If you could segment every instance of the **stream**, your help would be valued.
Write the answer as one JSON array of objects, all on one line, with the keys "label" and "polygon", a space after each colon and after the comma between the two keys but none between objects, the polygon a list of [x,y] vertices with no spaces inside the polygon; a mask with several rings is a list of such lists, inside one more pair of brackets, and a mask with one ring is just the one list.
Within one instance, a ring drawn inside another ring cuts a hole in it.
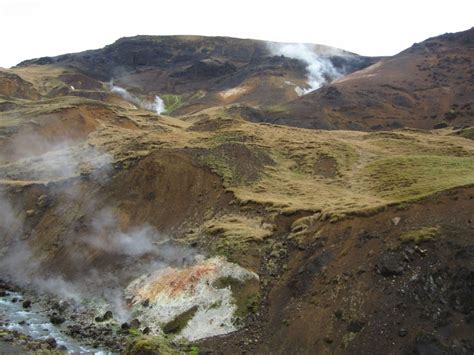
[{"label": "stream", "polygon": [[[45,340],[51,337],[55,339],[58,347],[63,346],[67,347],[67,352],[79,353],[108,354],[112,353],[103,351],[82,345],[77,341],[61,332],[59,328],[51,323],[45,311],[35,304],[32,304],[30,308],[24,309],[22,305],[23,298],[19,293],[13,292],[7,292],[6,296],[0,298],[0,322],[5,323],[0,329],[15,330],[23,334],[28,335],[35,339],[41,339]],[[14,302],[15,298],[18,301]]]}]

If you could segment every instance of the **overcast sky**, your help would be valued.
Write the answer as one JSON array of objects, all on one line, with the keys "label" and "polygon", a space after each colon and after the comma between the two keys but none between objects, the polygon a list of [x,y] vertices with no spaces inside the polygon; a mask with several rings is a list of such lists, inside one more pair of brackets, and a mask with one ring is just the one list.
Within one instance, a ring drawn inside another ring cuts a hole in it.
[{"label": "overcast sky", "polygon": [[396,1],[344,0],[311,1],[289,0],[236,0],[232,1],[204,0],[138,0],[126,1],[82,0],[78,1],[58,0],[0,0],[0,67],[10,67],[25,59],[62,54],[103,47],[121,37],[142,34],[156,35],[187,34],[228,36],[290,42],[303,42],[327,44],[365,55],[391,55],[427,38],[447,32],[454,32],[468,29],[474,25],[474,0],[400,0]]}]

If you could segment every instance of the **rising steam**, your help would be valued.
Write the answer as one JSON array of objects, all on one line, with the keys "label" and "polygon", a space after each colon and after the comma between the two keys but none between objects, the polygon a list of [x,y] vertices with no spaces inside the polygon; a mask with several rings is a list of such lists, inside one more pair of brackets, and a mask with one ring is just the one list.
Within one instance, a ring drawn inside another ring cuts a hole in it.
[{"label": "rising steam", "polygon": [[121,96],[125,100],[129,102],[142,109],[155,112],[158,114],[161,114],[166,111],[164,101],[156,94],[154,102],[147,102],[143,100],[138,97],[131,94],[125,89],[121,87],[114,85],[112,81],[109,85],[111,92],[115,93]]},{"label": "rising steam", "polygon": [[[8,189],[0,190],[0,236],[2,240],[0,251],[0,277],[11,281],[18,285],[38,291],[53,294],[63,299],[70,299],[78,302],[86,298],[97,298],[106,302],[114,311],[115,316],[124,321],[129,317],[129,310],[125,306],[123,298],[123,287],[132,279],[141,275],[164,267],[185,265],[194,261],[196,253],[189,248],[176,245],[153,227],[146,224],[133,226],[123,229],[120,225],[115,206],[103,206],[90,195],[85,199],[83,189],[78,185],[63,186],[58,182],[83,176],[92,177],[94,181],[107,181],[109,172],[113,169],[112,156],[84,143],[64,142],[57,144],[50,143],[41,136],[30,134],[16,139],[12,149],[31,145],[38,148],[31,151],[21,150],[21,158],[9,164],[4,164],[0,172],[0,178],[13,181],[28,181],[48,184],[45,193],[54,201],[54,215],[66,214],[68,209],[80,203],[89,218],[86,223],[87,229],[76,238],[58,237],[64,247],[75,252],[68,257],[69,264],[81,274],[81,278],[72,280],[66,278],[58,271],[45,271],[42,258],[44,254],[38,252],[38,243],[34,243],[35,234],[26,231],[28,223],[27,208],[10,194]],[[90,259],[91,255],[99,255],[107,260],[117,261],[113,266],[94,268],[83,261]],[[39,216],[42,210],[38,207]]]},{"label": "rising steam", "polygon": [[[319,88],[325,84],[334,80],[343,75],[344,74],[337,70],[327,56],[327,54],[323,55],[318,53],[311,45],[307,44],[276,43],[272,42],[267,44],[267,47],[273,55],[282,55],[289,58],[300,60],[306,64],[307,78],[307,82],[308,88],[302,89],[298,87],[295,89],[298,95],[303,95],[313,91]],[[331,55],[336,53],[327,53]],[[342,52],[336,54],[340,55]]]}]

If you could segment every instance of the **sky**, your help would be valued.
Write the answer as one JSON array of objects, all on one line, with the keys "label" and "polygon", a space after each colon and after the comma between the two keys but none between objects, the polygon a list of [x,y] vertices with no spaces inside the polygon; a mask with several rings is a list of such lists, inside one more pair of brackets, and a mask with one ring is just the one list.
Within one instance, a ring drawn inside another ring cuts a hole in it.
[{"label": "sky", "polygon": [[300,42],[326,44],[364,55],[393,55],[412,45],[427,38],[448,32],[467,30],[474,25],[474,0],[400,0],[396,1],[350,0],[305,1],[301,0],[237,0],[232,1],[204,0],[135,0],[131,1],[113,0],[0,0],[0,67],[10,67],[26,59],[76,52],[103,47],[121,37],[141,34],[156,35],[192,34],[214,36],[227,36],[287,42]]}]

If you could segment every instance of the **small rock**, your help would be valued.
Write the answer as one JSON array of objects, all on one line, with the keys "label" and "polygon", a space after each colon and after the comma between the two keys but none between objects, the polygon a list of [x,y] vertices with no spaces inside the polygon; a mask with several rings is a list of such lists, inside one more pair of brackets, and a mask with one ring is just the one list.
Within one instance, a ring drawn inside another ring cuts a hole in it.
[{"label": "small rock", "polygon": [[57,301],[53,303],[52,308],[53,309],[58,311],[61,313],[65,311],[70,305],[67,301]]},{"label": "small rock", "polygon": [[109,320],[113,318],[113,315],[111,311],[107,311],[103,316],[104,321],[105,321]]},{"label": "small rock", "polygon": [[95,321],[98,322],[102,322],[107,321],[113,318],[113,315],[111,311],[106,311],[103,316],[99,316],[95,318]]},{"label": "small rock", "polygon": [[324,340],[327,344],[329,344],[333,343],[333,339],[330,337],[325,337]]},{"label": "small rock", "polygon": [[353,320],[347,325],[346,330],[353,333],[357,333],[360,332],[365,325],[365,323],[361,321],[357,320]]},{"label": "small rock", "polygon": [[35,214],[35,210],[33,209],[29,209],[31,210],[27,210],[25,213],[27,217],[30,217],[34,215]]},{"label": "small rock", "polygon": [[49,338],[44,341],[51,347],[49,348],[53,348],[53,349],[57,347],[57,343],[55,339],[55,338],[50,337],[52,338]]},{"label": "small rock", "polygon": [[397,226],[401,220],[401,218],[399,217],[395,217],[391,219],[391,221],[394,226]]},{"label": "small rock", "polygon": [[54,314],[52,315],[51,315],[49,319],[52,324],[57,325],[61,324],[65,322],[65,318],[61,316]]},{"label": "small rock", "polygon": [[143,307],[149,307],[150,302],[149,299],[146,299],[142,304]]},{"label": "small rock", "polygon": [[143,334],[146,335],[150,334],[151,330],[149,327],[145,327],[142,331]]},{"label": "small rock", "polygon": [[121,325],[121,329],[124,330],[128,330],[130,329],[130,325],[126,322],[122,324]]},{"label": "small rock", "polygon": [[474,322],[474,311],[471,311],[470,313],[465,316],[465,322],[468,324],[473,324]]},{"label": "small rock", "polygon": [[37,200],[37,205],[38,207],[42,208],[48,205],[48,199],[47,195],[44,194],[40,196],[39,197]]},{"label": "small rock", "polygon": [[73,336],[78,335],[82,333],[82,327],[80,325],[76,324],[73,325],[69,326],[68,327],[69,331],[68,332],[69,335]]},{"label": "small rock", "polygon": [[399,330],[398,335],[401,337],[405,337],[408,333],[408,331],[407,330],[402,328],[402,329]]},{"label": "small rock", "polygon": [[378,272],[383,276],[387,277],[388,276],[392,276],[399,275],[403,274],[404,270],[404,265],[401,256],[395,253],[388,253],[383,255],[377,267]]},{"label": "small rock", "polygon": [[26,300],[22,303],[22,307],[26,309],[31,307],[32,302],[30,300]]},{"label": "small rock", "polygon": [[141,323],[138,319],[133,319],[130,323],[130,327],[133,328],[138,329],[140,327]]}]

